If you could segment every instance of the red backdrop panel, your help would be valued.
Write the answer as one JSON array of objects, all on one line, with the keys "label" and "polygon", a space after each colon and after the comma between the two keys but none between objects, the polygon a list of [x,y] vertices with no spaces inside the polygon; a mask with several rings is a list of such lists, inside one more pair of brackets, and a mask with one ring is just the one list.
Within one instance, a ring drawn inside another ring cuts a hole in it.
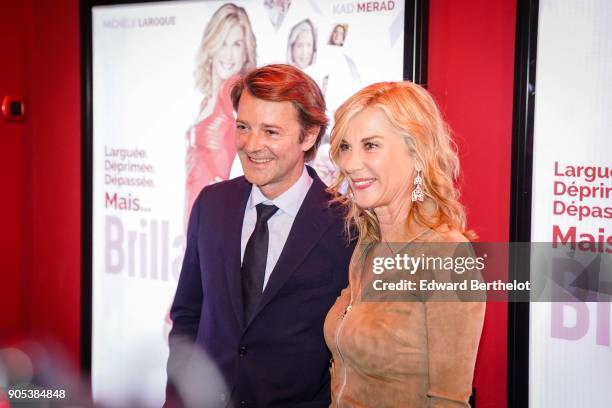
[{"label": "red backdrop panel", "polygon": [[0,240],[2,248],[1,264],[0,335],[8,333],[13,337],[43,338],[52,342],[68,353],[69,363],[77,367],[79,358],[80,288],[80,255],[81,249],[80,218],[81,195],[80,128],[80,79],[79,4],[77,0],[65,0],[53,2],[29,0],[19,2],[0,0],[0,35],[3,40],[0,44],[0,92],[24,96],[28,113],[24,124],[7,124],[0,118],[1,141],[4,152],[0,165],[3,193],[0,210],[3,229]]},{"label": "red backdrop panel", "polygon": [[[478,233],[482,242],[506,242],[509,237],[509,214],[514,51],[516,3],[509,0],[477,0],[467,1],[445,0],[430,0],[428,86],[441,107],[453,131],[458,144],[463,171],[462,200],[467,207],[469,227]],[[477,407],[506,407],[507,349],[507,306],[503,304],[488,304],[483,335],[476,369]]]},{"label": "red backdrop panel", "polygon": [[[0,201],[0,223],[2,230],[0,237],[0,311],[0,339],[5,339],[27,328],[29,303],[27,296],[29,272],[28,265],[30,233],[29,228],[30,213],[29,206],[30,201],[29,132],[29,121],[18,123],[10,123],[0,116],[0,141],[3,153],[0,162],[0,177],[2,188],[2,197]],[[28,87],[29,80],[28,71],[28,49],[30,32],[27,28],[31,22],[25,6],[19,2],[0,0],[0,7],[0,45],[0,101],[7,95],[24,97],[29,108]]]},{"label": "red backdrop panel", "polygon": [[32,144],[31,157],[32,179],[32,275],[31,298],[36,300],[31,319],[33,328],[54,334],[72,354],[74,363],[78,362],[80,316],[81,190],[81,143],[79,5],[78,0],[63,0],[58,2],[35,1],[33,10],[32,73]]}]

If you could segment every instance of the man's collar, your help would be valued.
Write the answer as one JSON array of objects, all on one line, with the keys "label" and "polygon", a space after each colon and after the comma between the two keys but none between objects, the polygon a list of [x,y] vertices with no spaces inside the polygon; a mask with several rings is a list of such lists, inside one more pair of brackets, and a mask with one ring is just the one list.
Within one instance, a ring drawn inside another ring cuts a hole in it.
[{"label": "man's collar", "polygon": [[259,187],[254,184],[252,186],[251,194],[246,208],[253,208],[260,203],[264,203],[270,205],[272,204],[276,206],[282,211],[295,218],[304,199],[313,182],[312,178],[307,171],[306,166],[304,166],[301,176],[290,188],[274,199],[270,200],[262,193]]}]

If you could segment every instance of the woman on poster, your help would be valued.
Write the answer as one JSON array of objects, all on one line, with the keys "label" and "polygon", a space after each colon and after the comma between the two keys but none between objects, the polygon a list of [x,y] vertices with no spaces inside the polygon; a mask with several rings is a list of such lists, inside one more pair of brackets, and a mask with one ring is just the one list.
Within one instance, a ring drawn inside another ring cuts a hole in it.
[{"label": "woman on poster", "polygon": [[228,178],[236,152],[233,140],[233,134],[235,125],[229,90],[235,77],[256,66],[256,41],[246,10],[231,3],[225,3],[214,13],[205,28],[196,58],[197,65],[194,74],[197,88],[204,94],[195,123],[187,131],[186,180],[186,202],[185,219],[187,220],[195,198],[205,186]]},{"label": "woman on poster", "polygon": [[288,38],[287,55],[287,63],[303,70],[316,62],[317,50],[317,39],[316,30],[311,20],[309,19],[305,19],[296,24],[291,30]]}]

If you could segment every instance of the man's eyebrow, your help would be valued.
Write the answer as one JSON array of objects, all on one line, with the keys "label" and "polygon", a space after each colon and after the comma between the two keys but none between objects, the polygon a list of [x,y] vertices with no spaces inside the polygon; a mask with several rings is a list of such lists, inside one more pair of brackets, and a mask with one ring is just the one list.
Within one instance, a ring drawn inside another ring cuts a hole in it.
[{"label": "man's eyebrow", "polygon": [[263,123],[262,122],[262,127],[267,128],[272,128],[280,130],[283,130],[283,127],[278,125]]}]

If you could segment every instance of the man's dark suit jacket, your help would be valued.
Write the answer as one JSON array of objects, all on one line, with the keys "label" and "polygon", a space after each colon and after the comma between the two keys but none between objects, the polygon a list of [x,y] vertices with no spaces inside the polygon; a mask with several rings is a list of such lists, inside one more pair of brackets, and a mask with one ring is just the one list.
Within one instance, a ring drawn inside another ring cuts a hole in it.
[{"label": "man's dark suit jacket", "polygon": [[[244,323],[241,289],[241,235],[243,220],[251,185],[242,177],[212,185],[203,189],[194,204],[188,227],[187,247],[171,315],[173,326],[170,336],[169,372],[187,364],[189,357],[176,350],[180,336],[188,336],[211,359],[222,375],[231,396],[219,395],[219,406],[279,407],[327,407],[330,401],[329,374],[330,355],[323,336],[323,324],[327,313],[342,289],[347,286],[348,264],[355,245],[349,245],[343,226],[343,211],[337,206],[330,206],[325,186],[312,169],[307,167],[313,183],[301,205],[279,259],[264,290],[261,300],[249,322]],[[198,383],[206,387],[207,379],[202,377]]]}]

